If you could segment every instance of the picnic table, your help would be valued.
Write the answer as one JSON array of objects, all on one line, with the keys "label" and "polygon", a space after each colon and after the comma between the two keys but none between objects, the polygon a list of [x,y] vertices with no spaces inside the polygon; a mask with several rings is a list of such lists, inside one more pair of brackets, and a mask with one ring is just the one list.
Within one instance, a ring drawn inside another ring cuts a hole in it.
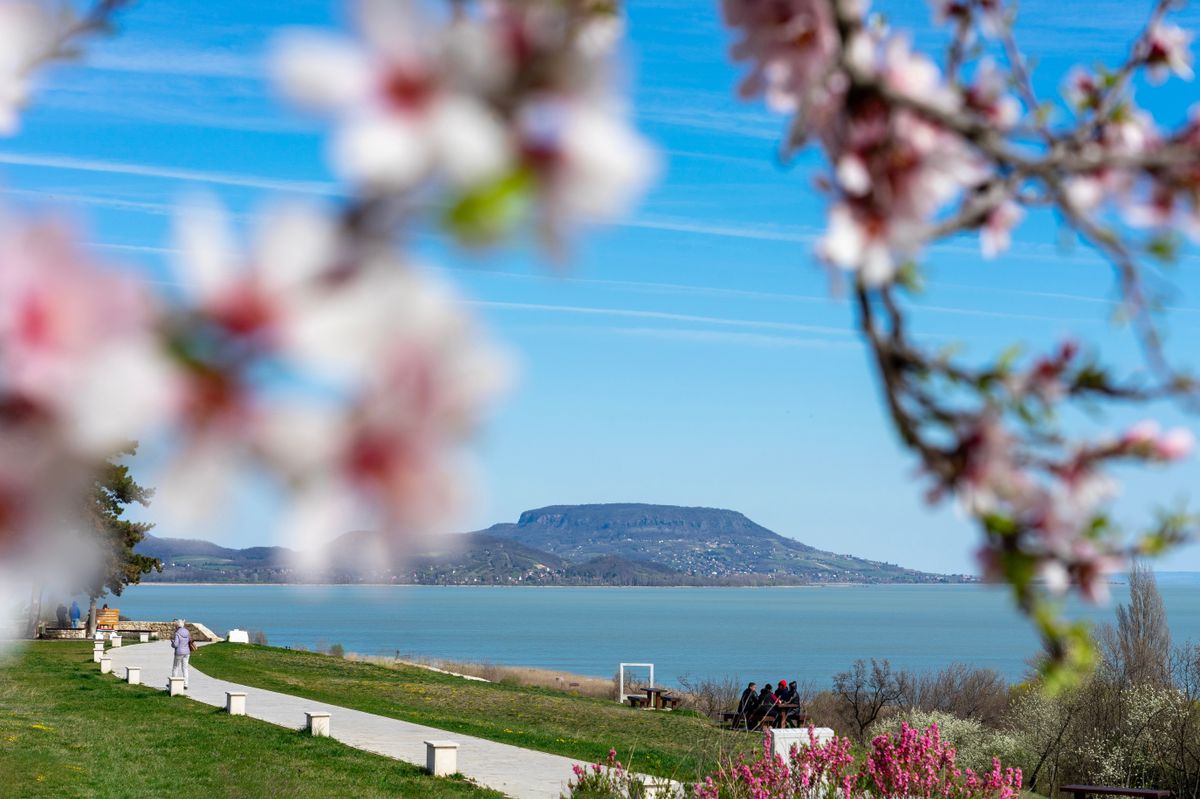
[{"label": "picnic table", "polygon": [[1142,799],[1165,799],[1171,795],[1171,791],[1158,789],[1128,788],[1109,786],[1079,785],[1062,786],[1060,790],[1066,793],[1070,793],[1077,799],[1090,795],[1112,795],[1134,797],[1138,797]]},{"label": "picnic table", "polygon": [[[722,725],[729,729],[742,729],[747,731],[751,729],[751,720],[757,716],[752,712],[748,715],[744,713],[730,712],[722,712],[721,717]],[[776,722],[779,727],[786,726],[788,716],[794,711],[799,711],[799,703],[781,703],[773,707],[771,712],[777,714]],[[797,712],[793,718],[797,726],[805,726],[810,720],[805,714]],[[762,721],[753,729],[759,729]]]},{"label": "picnic table", "polygon": [[627,697],[631,707],[638,708],[661,709],[673,709],[680,703],[681,698],[670,694],[668,689],[662,688],[648,687],[644,689],[646,696],[644,697],[633,695]]}]

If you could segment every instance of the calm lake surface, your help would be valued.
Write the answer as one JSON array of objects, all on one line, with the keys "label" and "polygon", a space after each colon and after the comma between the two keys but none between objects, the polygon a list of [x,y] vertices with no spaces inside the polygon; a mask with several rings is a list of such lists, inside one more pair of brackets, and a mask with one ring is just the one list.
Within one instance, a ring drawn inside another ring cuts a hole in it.
[{"label": "calm lake surface", "polygon": [[[559,669],[596,676],[612,676],[619,662],[655,662],[658,682],[671,683],[681,674],[761,680],[786,676],[823,685],[857,658],[889,658],[895,666],[917,670],[937,669],[957,660],[994,668],[1015,681],[1038,644],[1027,623],[1012,610],[1005,592],[977,585],[918,585],[781,588],[616,588],[361,586],[144,585],[132,587],[109,603],[133,619],[168,619],[180,616],[200,621],[222,635],[232,627],[265,631],[272,645],[297,647],[339,643],[351,652],[392,655],[396,653]],[[1175,640],[1200,640],[1200,581],[1159,581]],[[1127,597],[1124,586],[1113,586],[1113,601],[1101,607],[1070,606],[1071,613],[1100,623],[1114,619],[1114,605]]]}]

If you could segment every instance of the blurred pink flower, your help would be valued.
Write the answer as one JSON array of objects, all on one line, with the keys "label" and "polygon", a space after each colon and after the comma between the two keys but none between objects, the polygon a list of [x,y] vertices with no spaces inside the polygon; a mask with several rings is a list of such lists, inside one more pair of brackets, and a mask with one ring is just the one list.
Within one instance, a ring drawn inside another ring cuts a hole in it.
[{"label": "blurred pink flower", "polygon": [[194,290],[193,309],[173,330],[184,384],[181,421],[188,440],[164,496],[207,497],[205,505],[240,468],[262,465],[276,472],[303,506],[308,520],[292,528],[309,544],[355,519],[401,534],[437,526],[458,503],[464,481],[459,449],[503,383],[504,362],[477,331],[448,287],[383,247],[347,241],[332,217],[315,207],[284,207],[265,214],[250,247],[235,242],[223,211],[211,206],[192,209],[180,222],[181,271]]},{"label": "blurred pink flower", "polygon": [[1156,454],[1165,461],[1178,460],[1188,456],[1193,450],[1195,443],[1195,436],[1190,430],[1183,428],[1174,428],[1160,437],[1156,444]]},{"label": "blurred pink flower", "polygon": [[742,38],[731,49],[734,60],[751,62],[751,71],[742,81],[738,91],[744,98],[765,95],[769,108],[782,113],[796,113],[810,128],[815,117],[821,116],[820,108],[829,98],[829,86],[825,83],[835,59],[838,37],[829,0],[723,0],[722,8],[727,25],[741,30]]},{"label": "blurred pink flower", "polygon": [[359,40],[314,33],[294,33],[282,39],[276,60],[277,76],[284,91],[298,102],[333,114],[339,120],[331,148],[334,167],[341,175],[370,191],[405,192],[430,182],[446,184],[453,192],[483,191],[508,177],[533,178],[532,189],[542,200],[542,227],[553,233],[579,219],[604,219],[621,212],[643,191],[656,170],[652,150],[631,129],[611,87],[611,54],[620,20],[612,13],[586,7],[496,2],[474,15],[460,10],[446,23],[421,13],[417,3],[362,0],[357,5]]},{"label": "blurred pink flower", "polygon": [[10,135],[18,129],[18,113],[27,100],[34,69],[39,63],[53,54],[61,16],[56,17],[46,5],[20,0],[3,0],[0,4],[0,135]]},{"label": "blurred pink flower", "polygon": [[1023,217],[1024,213],[1020,206],[1010,200],[1006,200],[988,214],[985,222],[980,232],[980,241],[982,254],[986,258],[993,258],[1007,250],[1011,243],[1011,232]]},{"label": "blurred pink flower", "polygon": [[1193,75],[1190,45],[1195,35],[1173,24],[1158,22],[1149,30],[1144,46],[1143,58],[1149,69],[1151,82],[1162,83],[1170,72],[1186,80],[1191,80]]}]

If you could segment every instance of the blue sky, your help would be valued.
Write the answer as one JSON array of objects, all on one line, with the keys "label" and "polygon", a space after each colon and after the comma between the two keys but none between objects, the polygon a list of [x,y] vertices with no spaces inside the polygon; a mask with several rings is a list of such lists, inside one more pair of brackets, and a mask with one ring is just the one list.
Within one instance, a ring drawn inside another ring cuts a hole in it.
[{"label": "blue sky", "polygon": [[[517,355],[521,379],[478,438],[481,492],[463,527],[512,520],[523,509],[556,503],[634,501],[726,507],[812,545],[933,570],[970,571],[975,531],[950,508],[926,508],[912,460],[900,451],[884,420],[866,354],[853,333],[849,306],[835,297],[810,253],[824,216],[811,182],[815,158],[780,167],[774,153],[784,121],[732,96],[741,69],[731,64],[715,5],[679,0],[630,3],[629,79],[639,126],[662,152],[662,179],[627,220],[577,239],[569,269],[562,273],[521,243],[484,254],[455,254],[433,238],[422,246],[449,271],[494,333]],[[285,24],[339,25],[341,12],[331,3],[295,0],[286,4],[143,2],[125,13],[120,36],[93,44],[83,62],[49,74],[18,136],[0,144],[0,177],[14,204],[73,206],[105,255],[137,266],[149,280],[163,280],[170,248],[170,212],[190,190],[208,188],[243,215],[279,194],[328,195],[337,189],[322,160],[322,127],[280,105],[261,75],[271,31]],[[1044,348],[1065,335],[1075,336],[1132,369],[1138,361],[1127,331],[1109,325],[1111,282],[1107,266],[1084,248],[1064,243],[1051,218],[1029,219],[1007,257],[984,263],[973,238],[947,242],[925,260],[930,283],[916,327],[929,341],[958,341],[983,356],[1017,341]],[[1028,2],[1018,30],[1028,49],[1039,54],[1038,85],[1052,92],[1072,63],[1119,59],[1150,4],[1107,1],[1087,4]],[[237,504],[202,533],[211,540],[243,546],[277,541],[267,522],[272,502],[249,487]],[[1191,253],[1168,278],[1177,290],[1169,323],[1171,349],[1187,363],[1200,328],[1200,285]],[[1120,513],[1133,521],[1149,505],[1193,495],[1200,467],[1136,476],[1127,486]],[[1174,81],[1161,88],[1139,87],[1139,102],[1176,120],[1197,98],[1197,86]],[[876,4],[922,43],[936,42],[924,3]],[[1192,546],[1162,563],[1167,568],[1200,570],[1200,547]],[[1181,22],[1199,28],[1200,16],[1188,11]]]}]

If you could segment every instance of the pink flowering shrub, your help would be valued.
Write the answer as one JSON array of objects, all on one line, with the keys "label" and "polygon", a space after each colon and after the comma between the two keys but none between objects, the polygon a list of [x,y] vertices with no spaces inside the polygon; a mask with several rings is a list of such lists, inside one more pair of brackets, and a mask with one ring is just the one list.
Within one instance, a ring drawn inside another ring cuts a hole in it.
[{"label": "pink flowering shrub", "polygon": [[[1005,768],[995,758],[990,772],[983,774],[957,767],[955,749],[941,740],[937,723],[923,730],[903,724],[898,735],[882,734],[871,741],[871,749],[860,759],[854,756],[850,739],[835,737],[823,742],[817,739],[814,728],[809,727],[809,745],[794,748],[786,760],[773,754],[769,739],[764,739],[763,752],[752,758],[742,757],[722,767],[691,787],[685,794],[697,799],[934,799],[1018,799],[1022,784],[1021,769]],[[570,783],[571,799],[641,796],[642,784],[630,789],[636,781],[615,759],[615,752],[610,752],[608,763],[576,768],[577,780]]]},{"label": "pink flowering shrub", "polygon": [[608,799],[617,797],[635,799],[644,795],[645,789],[643,780],[625,769],[617,757],[615,749],[610,749],[607,760],[602,763],[595,763],[587,767],[577,764],[573,766],[575,777],[568,784],[569,796],[573,799]]}]

